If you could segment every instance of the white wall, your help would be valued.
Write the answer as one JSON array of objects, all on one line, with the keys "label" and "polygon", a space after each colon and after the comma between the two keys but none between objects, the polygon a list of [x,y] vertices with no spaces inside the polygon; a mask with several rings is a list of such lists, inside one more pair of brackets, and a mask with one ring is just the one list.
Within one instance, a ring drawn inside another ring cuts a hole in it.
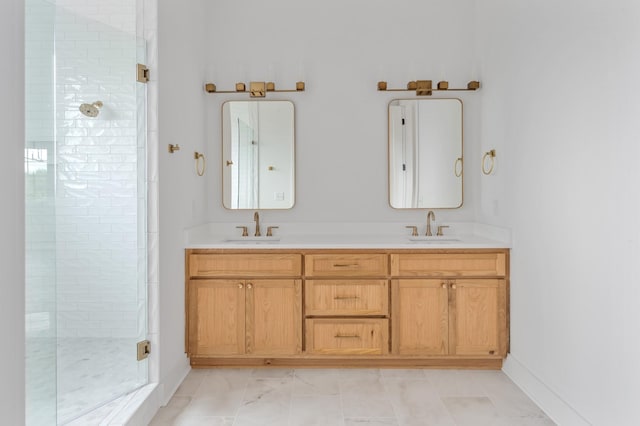
[{"label": "white wall", "polygon": [[24,363],[24,293],[24,157],[24,3],[19,1],[0,3],[0,50],[3,54],[0,70],[0,91],[3,95],[0,99],[0,128],[2,128],[4,153],[0,157],[0,199],[4,200],[0,214],[0,272],[2,270],[0,306],[0,333],[2,340],[0,371],[0,411],[3,423],[17,425],[24,424],[24,396],[25,390]]},{"label": "white wall", "polygon": [[[265,223],[276,223],[285,228],[287,222],[324,221],[404,221],[424,226],[426,210],[398,211],[389,207],[387,151],[387,109],[389,100],[397,98],[416,98],[412,93],[381,93],[376,90],[376,81],[387,80],[390,88],[404,87],[410,79],[448,79],[453,87],[463,86],[478,74],[474,71],[473,36],[474,11],[472,0],[455,1],[433,0],[427,2],[415,0],[388,1],[372,0],[302,2],[291,0],[262,1],[256,0],[207,2],[207,43],[203,54],[208,60],[206,80],[216,83],[219,90],[231,90],[237,81],[275,81],[276,88],[293,89],[297,80],[305,80],[307,90],[303,93],[269,94],[267,99],[291,99],[296,108],[296,204],[292,210],[262,212]],[[206,99],[208,110],[207,144],[209,163],[207,182],[210,221],[251,223],[252,212],[228,211],[223,208],[220,182],[221,152],[220,110],[222,102],[231,99],[246,99],[247,95],[209,94]],[[479,162],[471,161],[467,163],[465,206],[459,210],[436,211],[437,220],[467,220],[474,216],[474,175],[479,173]],[[482,93],[449,93],[449,97],[461,96],[465,100],[466,154],[472,157],[477,143],[477,103]]]},{"label": "white wall", "polygon": [[511,357],[505,368],[560,425],[639,425],[640,331],[640,192],[637,187],[640,177],[640,130],[638,123],[640,104],[634,90],[640,71],[637,49],[640,44],[640,3],[634,0],[538,1],[484,0],[478,3],[478,45],[482,60],[483,101],[482,110],[482,150],[497,149],[498,166],[495,175],[482,178],[480,221],[509,225],[513,229],[511,312]]},{"label": "white wall", "polygon": [[[513,227],[512,278],[512,353],[506,369],[561,424],[632,424],[640,421],[632,403],[640,399],[637,389],[639,344],[638,274],[639,196],[633,185],[638,181],[638,105],[631,91],[640,72],[637,58],[639,7],[630,0],[619,0],[615,5],[601,0],[530,3],[504,0],[464,1],[328,1],[311,4],[288,0],[269,1],[244,0],[180,6],[161,5],[160,18],[161,97],[160,101],[161,145],[180,142],[184,149],[178,154],[160,153],[162,368],[165,378],[182,368],[183,310],[181,228],[202,221],[251,221],[251,213],[226,211],[221,207],[220,106],[224,100],[244,98],[232,95],[202,95],[201,83],[214,81],[220,90],[231,89],[236,82],[274,80],[279,88],[292,87],[296,80],[306,80],[306,93],[273,96],[269,99],[292,99],[296,105],[297,133],[297,202],[294,210],[264,212],[268,222],[377,220],[423,223],[424,211],[394,211],[388,206],[386,105],[396,94],[376,92],[375,81],[387,79],[390,87],[401,87],[410,79],[447,78],[454,87],[476,77],[484,84],[481,92],[462,95],[465,106],[465,206],[461,210],[436,212],[441,220],[475,220]],[[203,180],[194,179],[192,153],[195,147],[206,149],[209,168]],[[485,178],[479,171],[481,153],[494,147],[498,154],[495,173]],[[199,116],[205,106],[207,118]]]},{"label": "white wall", "polygon": [[[188,2],[158,2],[158,74],[151,77],[158,80],[158,130],[159,134],[158,169],[159,194],[149,193],[150,203],[159,202],[159,281],[159,342],[160,382],[164,388],[164,403],[168,400],[188,370],[188,360],[184,352],[184,251],[183,230],[188,227],[203,223],[205,219],[205,203],[208,196],[204,188],[205,178],[198,177],[195,170],[194,151],[205,152],[205,139],[204,93],[203,88],[205,64],[205,22],[208,18],[204,13],[204,0]],[[173,154],[168,154],[167,144],[179,144],[181,149]],[[205,172],[206,179],[212,179],[211,170]]]}]

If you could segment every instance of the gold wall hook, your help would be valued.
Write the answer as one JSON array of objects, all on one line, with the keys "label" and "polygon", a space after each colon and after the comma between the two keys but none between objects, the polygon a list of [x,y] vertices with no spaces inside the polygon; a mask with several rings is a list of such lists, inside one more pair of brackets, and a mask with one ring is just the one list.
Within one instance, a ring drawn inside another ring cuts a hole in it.
[{"label": "gold wall hook", "polygon": [[[494,168],[496,153],[495,149],[492,149],[484,154],[482,160],[482,170],[483,174],[487,175],[491,174]],[[491,159],[490,160],[489,167],[485,167],[487,164],[487,158]]]},{"label": "gold wall hook", "polygon": [[205,172],[206,166],[206,162],[204,154],[200,153],[196,151],[195,153],[194,151],[195,166],[196,172],[199,176],[203,176]]},{"label": "gold wall hook", "polygon": [[179,144],[168,144],[168,152],[172,154],[176,151],[179,151],[180,149],[180,148]]}]

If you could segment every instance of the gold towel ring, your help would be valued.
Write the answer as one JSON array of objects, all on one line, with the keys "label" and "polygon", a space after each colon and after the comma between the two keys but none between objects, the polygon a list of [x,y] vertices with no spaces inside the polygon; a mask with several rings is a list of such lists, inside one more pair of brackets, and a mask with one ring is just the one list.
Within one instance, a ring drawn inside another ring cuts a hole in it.
[{"label": "gold towel ring", "polygon": [[[463,161],[462,157],[458,157],[460,158],[457,158],[454,164],[454,173],[456,177],[461,177],[463,172]],[[458,173],[458,170],[458,164],[460,164],[460,169]]]},{"label": "gold towel ring", "polygon": [[[485,153],[482,159],[482,172],[486,175],[487,175],[491,174],[494,168],[496,153],[495,149],[493,149]],[[486,161],[487,157],[490,158],[489,168],[488,169],[485,167],[487,163]]]},{"label": "gold towel ring", "polygon": [[203,176],[205,172],[206,166],[206,161],[204,156],[205,155],[196,151],[194,154],[195,162],[195,166],[196,172],[199,176]]}]

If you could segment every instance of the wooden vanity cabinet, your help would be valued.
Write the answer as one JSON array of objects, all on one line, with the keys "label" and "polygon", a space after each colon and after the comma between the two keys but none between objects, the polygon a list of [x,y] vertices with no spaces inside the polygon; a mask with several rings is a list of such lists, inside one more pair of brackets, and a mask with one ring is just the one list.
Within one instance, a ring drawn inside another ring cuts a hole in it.
[{"label": "wooden vanity cabinet", "polygon": [[[300,276],[301,255],[273,255],[272,264],[266,256],[258,256],[258,262],[252,262],[247,255],[217,255],[187,254],[188,274],[194,273],[199,275],[189,276],[187,284],[187,352],[192,359],[222,356],[274,356],[299,354],[302,350],[302,286],[300,278],[272,278],[269,276],[292,275]],[[238,271],[225,270],[218,273],[222,276],[244,273],[248,276],[261,276],[261,278],[214,278],[218,272],[215,265],[237,265]]]},{"label": "wooden vanity cabinet", "polygon": [[413,249],[365,250],[191,249],[186,251],[186,321],[187,325],[186,346],[193,367],[232,365],[417,367],[500,368],[508,350],[509,302],[508,249]]},{"label": "wooden vanity cabinet", "polygon": [[507,292],[506,252],[482,253],[458,254],[391,254],[392,273],[399,277],[392,280],[393,320],[392,341],[394,355],[435,355],[501,357],[506,356],[508,343]]}]

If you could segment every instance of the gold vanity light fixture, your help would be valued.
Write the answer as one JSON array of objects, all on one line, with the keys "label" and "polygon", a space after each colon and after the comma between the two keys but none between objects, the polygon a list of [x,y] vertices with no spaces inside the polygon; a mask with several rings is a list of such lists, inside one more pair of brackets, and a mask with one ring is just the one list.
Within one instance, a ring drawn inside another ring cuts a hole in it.
[{"label": "gold vanity light fixture", "polygon": [[[267,92],[296,92],[305,91],[305,83],[302,81],[297,81],[294,89],[276,89],[274,82],[249,82],[249,95],[253,98],[261,98],[266,97]],[[204,88],[206,92],[211,94],[218,93],[228,94],[233,93],[247,93],[247,91],[245,83],[240,82],[236,83],[234,91],[219,91],[214,83],[205,83]]]},{"label": "gold vanity light fixture", "polygon": [[469,81],[466,88],[449,88],[449,81],[439,81],[434,88],[432,80],[417,80],[415,81],[409,81],[406,86],[406,89],[398,89],[388,88],[386,81],[379,81],[377,84],[378,91],[414,91],[417,96],[431,96],[434,91],[474,91],[480,89],[480,82],[475,80]]}]

